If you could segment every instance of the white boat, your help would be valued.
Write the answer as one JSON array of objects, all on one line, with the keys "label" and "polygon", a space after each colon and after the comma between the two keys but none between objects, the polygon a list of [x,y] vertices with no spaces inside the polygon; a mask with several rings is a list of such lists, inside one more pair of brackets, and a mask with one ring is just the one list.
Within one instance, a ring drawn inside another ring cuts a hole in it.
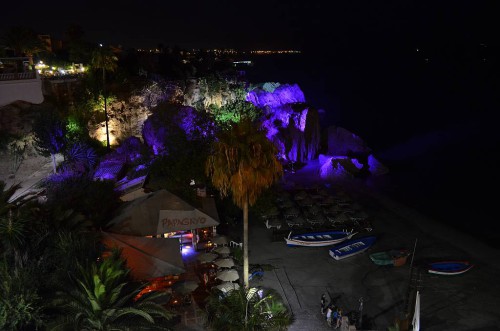
[{"label": "white boat", "polygon": [[350,238],[356,234],[352,231],[328,231],[314,232],[293,234],[290,231],[288,238],[284,238],[288,246],[309,246],[313,247],[333,245],[340,243]]},{"label": "white boat", "polygon": [[361,253],[365,251],[369,248],[375,243],[376,237],[374,236],[368,236],[370,237],[365,237],[351,240],[343,242],[334,247],[329,250],[329,255],[335,259],[339,260]]}]

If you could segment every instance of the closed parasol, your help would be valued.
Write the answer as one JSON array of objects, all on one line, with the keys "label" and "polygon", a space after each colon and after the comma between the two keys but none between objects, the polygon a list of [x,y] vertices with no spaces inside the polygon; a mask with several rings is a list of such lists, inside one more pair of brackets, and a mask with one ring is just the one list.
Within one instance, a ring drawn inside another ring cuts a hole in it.
[{"label": "closed parasol", "polygon": [[237,271],[238,270],[231,269],[227,269],[229,270],[224,270],[217,273],[216,278],[221,280],[223,281],[230,282],[235,281],[239,279],[239,275]]},{"label": "closed parasol", "polygon": [[224,258],[222,259],[218,259],[214,261],[215,262],[213,263],[222,268],[230,268],[234,266],[235,264],[233,259],[231,258]]},{"label": "closed parasol", "polygon": [[214,261],[218,256],[218,255],[211,253],[201,253],[197,258],[197,260],[203,263],[206,263]]},{"label": "closed parasol", "polygon": [[229,247],[224,246],[222,247],[218,247],[213,250],[215,252],[221,254],[229,254],[231,251]]},{"label": "closed parasol", "polygon": [[240,287],[237,283],[229,282],[224,282],[214,287],[225,293],[229,292],[230,291],[239,289]]},{"label": "closed parasol", "polygon": [[225,236],[219,235],[221,236],[215,236],[210,240],[214,243],[218,245],[224,245],[229,243],[229,239]]}]

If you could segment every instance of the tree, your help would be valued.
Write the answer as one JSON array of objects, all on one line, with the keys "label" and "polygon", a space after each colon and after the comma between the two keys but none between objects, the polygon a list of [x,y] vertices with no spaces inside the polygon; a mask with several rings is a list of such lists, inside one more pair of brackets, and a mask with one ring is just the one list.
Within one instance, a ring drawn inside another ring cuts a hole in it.
[{"label": "tree", "polygon": [[54,174],[57,173],[55,154],[62,152],[66,145],[66,132],[67,126],[64,120],[61,119],[56,112],[52,111],[50,112],[41,114],[33,125],[35,149],[43,156],[52,156]]},{"label": "tree", "polygon": [[219,107],[212,105],[211,112],[214,114],[215,120],[219,126],[223,127],[227,127],[234,123],[238,122],[244,117],[248,117],[254,120],[258,119],[262,115],[262,111],[256,107],[251,103],[244,100],[236,100],[228,103]]},{"label": "tree", "polygon": [[286,330],[293,320],[286,308],[277,294],[272,292],[260,295],[258,288],[241,288],[230,292],[223,296],[220,291],[215,291],[209,296],[206,307],[207,317],[207,326],[214,330],[222,331],[279,330]]},{"label": "tree", "polygon": [[110,150],[110,145],[108,123],[107,103],[106,100],[107,96],[106,91],[106,71],[114,72],[117,68],[117,63],[118,59],[112,52],[109,48],[105,48],[100,45],[92,54],[91,64],[94,69],[98,69],[102,70],[102,92],[104,99],[104,105],[105,121],[107,144],[107,149]]},{"label": "tree", "polygon": [[54,301],[54,306],[60,310],[61,314],[50,326],[51,330],[160,330],[170,330],[168,322],[174,315],[153,300],[166,294],[154,292],[137,297],[144,287],[144,284],[135,285],[130,282],[129,277],[130,270],[126,268],[119,251],[115,251],[100,264],[92,263],[88,268],[80,267],[79,275],[73,278],[73,286],[59,292]]},{"label": "tree", "polygon": [[244,279],[244,285],[248,288],[248,206],[254,204],[263,190],[269,187],[283,175],[283,168],[276,156],[277,151],[275,146],[267,139],[265,131],[256,127],[250,119],[244,118],[238,123],[234,123],[231,129],[222,131],[217,136],[218,140],[213,144],[213,150],[206,163],[206,173],[212,180],[213,185],[219,190],[222,196],[226,196],[230,193],[235,204],[243,210]]},{"label": "tree", "polygon": [[118,208],[121,202],[118,191],[116,191],[114,182],[109,180],[99,181],[93,180],[92,176],[73,173],[67,176],[63,173],[62,175],[53,175],[45,182],[47,200],[46,205],[51,208],[61,205],[80,213],[86,217],[92,224],[95,229],[100,229],[105,228],[107,222],[112,219],[113,214],[116,208]]},{"label": "tree", "polygon": [[46,51],[47,46],[37,37],[37,33],[31,29],[26,27],[12,27],[7,31],[3,37],[3,41],[6,46],[13,49],[17,56],[27,56],[29,59],[29,64],[33,66],[33,56],[41,52]]}]

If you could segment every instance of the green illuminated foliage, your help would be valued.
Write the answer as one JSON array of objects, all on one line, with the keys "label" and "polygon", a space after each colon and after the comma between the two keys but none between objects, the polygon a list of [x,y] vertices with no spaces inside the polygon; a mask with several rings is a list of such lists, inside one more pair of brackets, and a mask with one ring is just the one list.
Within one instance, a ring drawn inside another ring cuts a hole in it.
[{"label": "green illuminated foliage", "polygon": [[228,128],[233,123],[239,123],[241,119],[245,117],[250,119],[253,121],[257,119],[262,115],[262,111],[254,106],[252,103],[242,100],[238,100],[226,104],[220,107],[212,106],[210,109],[213,115],[218,126],[224,128]]},{"label": "green illuminated foliage", "polygon": [[73,278],[72,285],[68,288],[58,293],[54,301],[54,306],[60,311],[60,317],[50,326],[52,330],[130,330],[132,325],[134,330],[170,330],[169,321],[174,315],[153,300],[165,296],[165,292],[153,292],[137,297],[146,284],[134,284],[130,282],[129,274],[130,270],[126,268],[124,260],[120,256],[120,252],[116,250],[100,263],[93,263],[87,267],[80,266],[79,271]]},{"label": "green illuminated foliage", "polygon": [[225,295],[218,291],[214,291],[209,298],[206,306],[207,316],[207,320],[206,324],[211,330],[226,331],[230,331],[271,330],[286,330],[293,321],[293,317],[288,311],[278,294],[270,291],[261,297],[259,295],[259,289],[255,288],[241,289],[231,291]]}]

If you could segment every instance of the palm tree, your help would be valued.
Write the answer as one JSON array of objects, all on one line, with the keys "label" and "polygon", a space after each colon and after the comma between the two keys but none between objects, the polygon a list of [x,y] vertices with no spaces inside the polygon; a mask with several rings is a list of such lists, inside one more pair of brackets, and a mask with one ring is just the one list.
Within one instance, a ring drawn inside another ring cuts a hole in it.
[{"label": "palm tree", "polygon": [[29,28],[25,27],[12,27],[7,31],[3,37],[3,41],[6,46],[13,49],[17,56],[21,56],[23,55],[28,57],[30,66],[34,65],[33,64],[33,56],[38,53],[43,52],[47,50],[47,45],[45,45],[43,41],[38,38],[36,32]]},{"label": "palm tree", "polygon": [[104,100],[104,105],[105,123],[107,143],[107,149],[110,150],[110,144],[108,124],[107,104],[106,99],[107,101],[106,88],[106,71],[112,72],[116,70],[118,58],[115,56],[109,48],[104,48],[100,43],[100,47],[94,50],[92,54],[92,58],[91,62],[93,69],[102,69],[102,82],[103,80],[102,92]]},{"label": "palm tree", "polygon": [[273,291],[265,295],[259,295],[259,289],[255,288],[242,288],[230,291],[227,295],[223,295],[220,291],[214,291],[208,298],[206,306],[207,318],[207,326],[214,330],[222,331],[271,330],[286,330],[288,326],[292,323],[293,319],[287,309],[283,304],[280,297]]},{"label": "palm tree", "polygon": [[130,270],[125,267],[119,251],[114,251],[112,255],[99,264],[94,263],[88,268],[80,267],[80,275],[74,279],[74,287],[65,290],[57,294],[54,303],[55,307],[61,310],[61,316],[49,326],[51,330],[83,330],[87,331],[102,330],[170,330],[168,322],[174,315],[153,300],[165,294],[160,292],[151,292],[138,298],[137,297],[145,285],[133,286],[128,277]]},{"label": "palm tree", "polygon": [[245,117],[238,123],[234,123],[230,129],[222,131],[217,136],[218,140],[214,144],[214,148],[206,163],[206,174],[211,177],[213,185],[220,190],[222,196],[226,196],[230,193],[235,204],[243,210],[243,247],[244,285],[248,288],[248,208],[255,203],[263,190],[269,187],[282,176],[283,172],[282,166],[276,157],[277,149],[267,138],[265,132],[254,125],[250,119]]}]

